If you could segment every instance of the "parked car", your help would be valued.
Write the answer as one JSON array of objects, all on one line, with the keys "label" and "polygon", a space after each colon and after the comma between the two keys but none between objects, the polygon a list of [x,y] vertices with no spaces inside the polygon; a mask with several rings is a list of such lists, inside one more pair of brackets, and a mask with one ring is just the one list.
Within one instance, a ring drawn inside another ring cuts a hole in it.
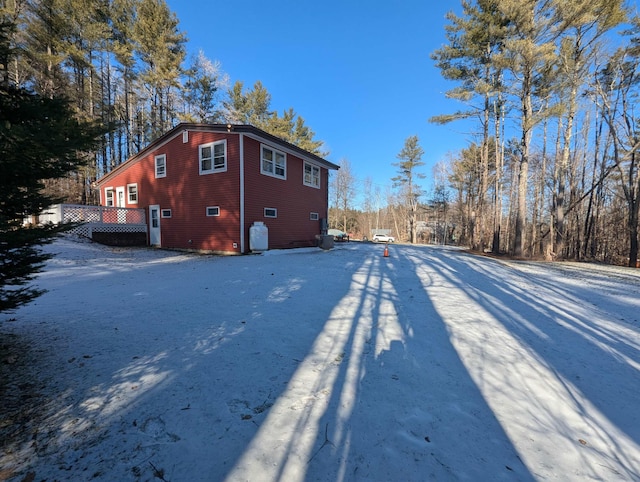
[{"label": "parked car", "polygon": [[349,241],[349,236],[348,234],[337,229],[329,229],[327,233],[328,235],[333,236],[334,240],[334,241],[338,242]]},{"label": "parked car", "polygon": [[395,238],[393,236],[382,234],[374,234],[373,238],[372,239],[373,242],[380,242],[391,243],[395,242]]}]

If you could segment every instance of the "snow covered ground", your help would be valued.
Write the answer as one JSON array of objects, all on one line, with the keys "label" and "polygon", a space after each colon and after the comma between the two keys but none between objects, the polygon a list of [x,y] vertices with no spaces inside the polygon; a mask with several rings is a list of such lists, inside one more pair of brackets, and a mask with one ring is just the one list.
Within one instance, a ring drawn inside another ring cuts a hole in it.
[{"label": "snow covered ground", "polygon": [[473,256],[452,248],[391,245],[388,259],[379,245],[346,242],[332,250],[306,249],[267,252],[260,256],[214,257],[144,249],[111,248],[63,239],[46,248],[59,254],[50,261],[36,283],[50,292],[13,314],[0,316],[2,392],[0,398],[0,480],[197,481],[255,481],[640,480],[640,270],[588,265],[508,262]]}]

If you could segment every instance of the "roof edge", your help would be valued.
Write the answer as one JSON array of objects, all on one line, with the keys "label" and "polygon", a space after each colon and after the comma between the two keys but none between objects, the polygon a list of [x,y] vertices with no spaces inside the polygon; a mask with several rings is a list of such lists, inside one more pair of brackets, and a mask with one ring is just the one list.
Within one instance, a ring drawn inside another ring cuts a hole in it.
[{"label": "roof edge", "polygon": [[143,157],[149,152],[166,142],[170,140],[184,130],[238,133],[246,133],[285,147],[289,150],[302,157],[320,164],[330,170],[338,170],[340,166],[301,148],[261,129],[249,124],[233,124],[229,123],[225,124],[189,123],[181,122],[161,136],[151,142],[137,153],[96,181],[99,186],[123,169]]}]

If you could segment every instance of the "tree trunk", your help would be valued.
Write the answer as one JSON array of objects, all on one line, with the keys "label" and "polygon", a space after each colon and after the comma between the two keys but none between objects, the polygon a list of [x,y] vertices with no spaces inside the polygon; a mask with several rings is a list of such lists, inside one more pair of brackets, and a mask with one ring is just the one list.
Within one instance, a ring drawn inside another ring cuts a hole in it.
[{"label": "tree trunk", "polygon": [[629,210],[628,219],[629,246],[629,267],[636,267],[638,259],[638,224],[640,201],[640,177],[637,166],[636,152],[632,152],[629,170],[629,196],[628,205]]}]

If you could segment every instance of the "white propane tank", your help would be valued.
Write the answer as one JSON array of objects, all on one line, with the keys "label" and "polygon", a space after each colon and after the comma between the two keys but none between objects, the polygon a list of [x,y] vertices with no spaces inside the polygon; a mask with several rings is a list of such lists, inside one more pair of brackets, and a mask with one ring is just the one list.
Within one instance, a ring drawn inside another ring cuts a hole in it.
[{"label": "white propane tank", "polygon": [[266,225],[262,222],[256,221],[250,228],[250,234],[249,238],[250,244],[250,250],[253,252],[260,252],[268,250],[268,229]]}]

